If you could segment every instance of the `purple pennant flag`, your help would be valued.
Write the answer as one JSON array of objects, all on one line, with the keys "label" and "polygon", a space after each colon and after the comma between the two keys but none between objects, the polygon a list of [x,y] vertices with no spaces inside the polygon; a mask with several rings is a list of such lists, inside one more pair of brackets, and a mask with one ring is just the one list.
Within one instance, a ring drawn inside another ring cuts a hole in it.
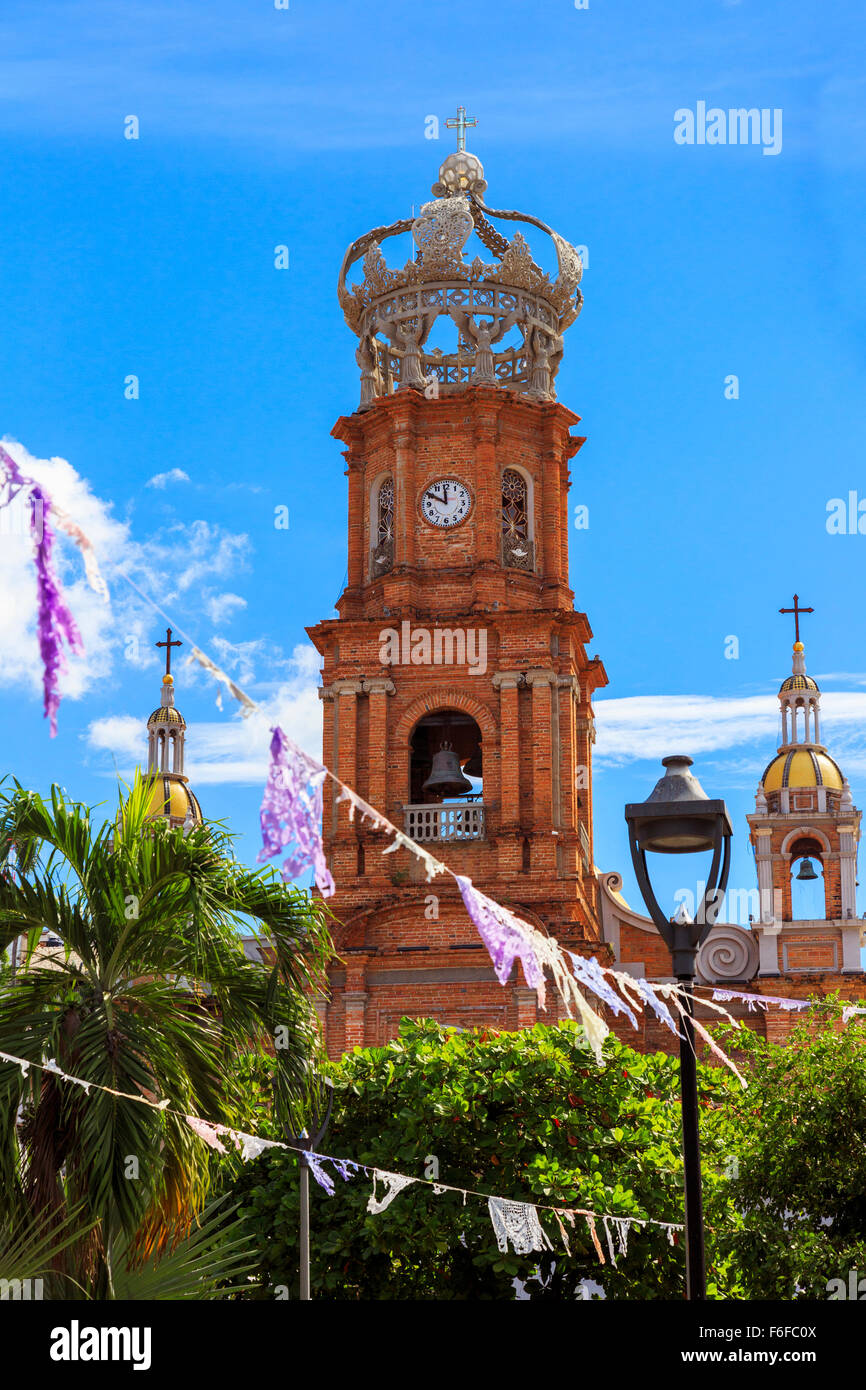
[{"label": "purple pennant flag", "polygon": [[326,862],[321,831],[323,804],[322,785],[328,773],[325,767],[307,755],[276,726],[272,732],[268,778],[260,813],[263,847],[256,858],[259,863],[278,854],[287,846],[295,846],[283,861],[281,873],[287,883],[308,867],[313,867],[317,887],[324,897],[332,896],[336,888]]},{"label": "purple pennant flag", "polygon": [[333,1165],[343,1180],[348,1181],[353,1175],[349,1169],[359,1170],[359,1165],[353,1161],[336,1159],[326,1155],[317,1154],[310,1150],[304,1150],[304,1157],[315,1179],[330,1197],[334,1195],[335,1187],[333,1180],[322,1165],[327,1162]]},{"label": "purple pennant flag", "polygon": [[324,1189],[329,1196],[333,1196],[335,1189],[334,1181],[324,1169],[321,1157],[310,1151],[305,1151],[304,1158],[318,1184]]},{"label": "purple pennant flag", "polygon": [[455,875],[467,912],[477,928],[489,953],[499,982],[504,985],[509,979],[515,960],[520,958],[527,986],[536,990],[542,1002],[544,995],[544,977],[543,968],[536,955],[531,938],[532,928],[508,910],[476,889],[468,877]]},{"label": "purple pennant flag", "polygon": [[41,487],[22,475],[18,466],[8,453],[0,446],[0,460],[17,491],[26,486],[31,488],[31,501],[42,504],[41,533],[35,543],[38,607],[37,630],[43,669],[44,714],[50,721],[50,733],[53,738],[57,733],[57,714],[60,703],[58,679],[66,664],[62,646],[63,640],[75,654],[83,654],[84,646],[76,623],[64,601],[53,563],[54,532],[49,522],[50,500]]}]

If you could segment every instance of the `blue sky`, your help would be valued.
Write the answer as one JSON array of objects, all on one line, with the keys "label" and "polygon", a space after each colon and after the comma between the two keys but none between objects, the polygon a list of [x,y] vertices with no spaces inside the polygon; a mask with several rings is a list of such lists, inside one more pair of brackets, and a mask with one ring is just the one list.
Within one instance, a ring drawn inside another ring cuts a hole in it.
[{"label": "blue sky", "polygon": [[[588,250],[584,313],[569,333],[557,390],[589,439],[575,462],[571,501],[589,506],[590,529],[571,533],[571,571],[577,606],[587,612],[611,681],[597,705],[596,850],[599,867],[627,870],[622,803],[648,794],[666,752],[690,751],[707,792],[727,798],[737,834],[732,886],[755,883],[744,818],[777,740],[775,689],[790,667],[791,624],[776,613],[795,591],[818,611],[804,621],[808,667],[825,689],[825,739],[850,777],[855,803],[866,802],[866,620],[861,600],[866,536],[827,534],[827,502],[866,489],[863,454],[864,23],[856,5],[677,3],[575,6],[562,0],[376,5],[294,0],[286,12],[261,3],[5,3],[0,21],[0,265],[5,328],[0,339],[0,436],[22,446],[98,546],[113,593],[110,612],[83,590],[77,554],[64,548],[62,562],[89,651],[72,669],[55,741],[41,718],[26,550],[0,535],[0,706],[6,731],[2,769],[43,790],[54,780],[91,803],[113,795],[114,767],[129,769],[158,696],[160,622],[124,589],[123,566],[265,706],[262,718],[244,727],[203,676],[176,664],[194,783],[208,814],[231,821],[242,857],[253,859],[269,717],[313,747],[321,713],[305,626],[331,614],[345,577],[346,497],[340,448],[328,432],[358,402],[354,342],[336,303],[336,273],[348,242],[424,202],[452,138],[424,139],[426,116],[448,117],[462,101],[479,122],[468,143],[484,162],[490,206],[529,210]],[[674,112],[697,105],[782,110],[783,147],[676,145]],[[274,269],[275,245],[289,246],[290,269]],[[277,505],[290,507],[289,531],[273,528]],[[124,139],[124,119],[138,116],[140,139]],[[139,377],[139,400],[124,399],[127,376]],[[728,375],[739,377],[739,400],[724,398]],[[739,659],[725,659],[728,637],[738,638]]]}]

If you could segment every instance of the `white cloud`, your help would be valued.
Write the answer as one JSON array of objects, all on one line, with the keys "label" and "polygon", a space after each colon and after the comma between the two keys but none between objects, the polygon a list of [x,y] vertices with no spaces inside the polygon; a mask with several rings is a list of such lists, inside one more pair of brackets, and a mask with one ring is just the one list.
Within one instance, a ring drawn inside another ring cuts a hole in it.
[{"label": "white cloud", "polygon": [[247,600],[233,593],[228,592],[208,598],[205,604],[205,611],[212,622],[216,625],[220,625],[226,621],[230,621],[236,612],[247,607]]},{"label": "white cloud", "polygon": [[129,715],[102,717],[91,724],[88,731],[88,742],[90,747],[97,751],[107,751],[118,759],[138,761],[146,748],[146,737],[142,720]]},{"label": "white cloud", "polygon": [[[743,756],[723,765],[732,772],[754,768],[756,779],[778,744],[780,733],[780,712],[775,694],[731,698],[700,695],[676,696],[641,696],[595,701],[597,740],[594,757],[602,765],[620,765],[643,759],[657,760],[672,753],[703,754],[740,750],[754,744],[754,761]],[[821,695],[821,739],[841,764],[845,773],[866,770],[866,692],[829,692]]]},{"label": "white cloud", "polygon": [[201,599],[207,594],[204,587],[209,579],[232,577],[245,568],[250,548],[249,538],[244,534],[226,532],[218,525],[202,520],[194,520],[188,523],[174,523],[156,532],[144,543],[136,547],[131,557],[130,568],[139,568],[157,584],[156,592],[167,601],[195,587]]},{"label": "white cloud", "polygon": [[644,758],[656,760],[673,752],[699,753],[736,747],[759,739],[773,743],[779,716],[778,701],[771,695],[725,699],[711,696],[670,696],[658,695],[596,700],[595,707],[597,731],[596,758],[612,763],[624,763]]},{"label": "white cloud", "polygon": [[184,471],[179,468],[175,467],[165,472],[156,474],[149,479],[145,485],[146,487],[164,490],[169,483],[190,482],[189,475]]}]

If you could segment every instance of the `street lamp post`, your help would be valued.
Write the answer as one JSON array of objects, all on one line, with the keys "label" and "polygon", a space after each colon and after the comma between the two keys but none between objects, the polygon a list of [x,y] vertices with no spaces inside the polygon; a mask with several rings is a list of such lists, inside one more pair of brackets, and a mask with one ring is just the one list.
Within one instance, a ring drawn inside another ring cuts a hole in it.
[{"label": "street lamp post", "polygon": [[333,1105],[333,1082],[324,1078],[321,1083],[325,1093],[315,1105],[307,1126],[296,1135],[288,1131],[286,1139],[299,1149],[300,1189],[299,1273],[300,1277],[300,1300],[307,1301],[311,1300],[310,1281],[310,1170],[305,1151],[317,1152],[329,1126]]},{"label": "street lamp post", "polygon": [[[693,760],[686,756],[670,756],[661,761],[667,770],[645,802],[627,804],[625,810],[632,861],[643,899],[654,922],[671,953],[674,973],[685,995],[680,1044],[680,1068],[684,1177],[686,1270],[687,1298],[692,1301],[706,1298],[695,1036],[693,1024],[695,961],[698,949],[713,928],[728,882],[732,828],[724,801],[709,799],[689,769]],[[713,859],[695,922],[682,909],[675,919],[667,916],[658,904],[649,876],[646,853],[682,854],[711,850]]]}]

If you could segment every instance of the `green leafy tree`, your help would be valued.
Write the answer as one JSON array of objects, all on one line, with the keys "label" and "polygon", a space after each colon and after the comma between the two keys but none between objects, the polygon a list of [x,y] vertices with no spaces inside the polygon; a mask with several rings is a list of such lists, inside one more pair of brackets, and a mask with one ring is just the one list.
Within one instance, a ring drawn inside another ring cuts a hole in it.
[{"label": "green leafy tree", "polygon": [[[138,778],[113,820],[94,825],[90,811],[53,789],[49,803],[19,787],[0,802],[0,951],[19,935],[28,937],[26,959],[14,982],[0,982],[0,1050],[43,1064],[51,1060],[90,1083],[169,1102],[171,1109],[234,1125],[248,1106],[234,1060],[267,1038],[276,1049],[271,1073],[275,1116],[288,1120],[301,1112],[317,1047],[316,1022],[305,991],[320,971],[330,946],[323,908],[281,882],[271,869],[248,871],[232,858],[230,837],[211,824],[186,833],[147,819],[149,788]],[[156,1259],[189,1233],[208,1191],[209,1151],[178,1115],[57,1080],[49,1071],[0,1062],[0,1202],[4,1216],[64,1228],[72,1211],[83,1210],[92,1228],[61,1259],[78,1286],[100,1298],[114,1295],[116,1250],[123,1250],[124,1268]],[[269,966],[245,958],[238,932],[251,924],[267,936],[275,957]],[[35,963],[32,954],[45,929],[63,944]]]},{"label": "green leafy tree", "polygon": [[[851,1272],[866,1279],[866,1027],[853,1023],[840,1027],[837,999],[814,1000],[808,1021],[800,1024],[783,1045],[770,1043],[748,1030],[726,1033],[727,1046],[736,1046],[744,1056],[749,1083],[747,1091],[731,1085],[727,1103],[709,1118],[715,1146],[728,1154],[730,1197],[738,1219],[721,1223],[720,1242],[739,1268],[744,1297],[751,1299],[839,1298],[841,1280],[847,1297]],[[718,1220],[718,1192],[708,1200],[708,1221]]]},{"label": "green leafy tree", "polygon": [[[509,1033],[461,1031],[404,1019],[398,1039],[379,1049],[355,1050],[329,1069],[337,1092],[326,1152],[369,1165],[523,1201],[675,1223],[682,1220],[682,1171],[677,1062],[662,1054],[640,1055],[609,1036],[602,1069],[596,1066],[580,1027],[570,1023]],[[584,1279],[601,1283],[608,1298],[682,1298],[684,1282],[684,1249],[657,1226],[632,1227],[626,1253],[610,1264],[604,1227],[597,1226],[607,1262],[601,1267],[584,1218],[565,1228],[571,1255],[567,1255],[555,1216],[539,1212],[554,1251],[529,1257],[499,1252],[485,1202],[419,1184],[404,1191],[378,1216],[366,1211],[371,1182],[361,1175],[344,1184],[336,1174],[333,1198],[312,1183],[312,1285],[316,1296],[332,1299],[497,1299],[514,1297],[513,1279],[521,1278],[530,1297],[579,1298]],[[233,1189],[260,1244],[261,1297],[297,1296],[298,1166],[296,1157],[274,1149],[246,1168]],[[718,1254],[710,1236],[710,1296],[736,1295],[730,1257]],[[728,1191],[721,1152],[705,1145],[705,1188]],[[706,1108],[726,1093],[715,1070],[701,1069],[701,1096]]]}]

